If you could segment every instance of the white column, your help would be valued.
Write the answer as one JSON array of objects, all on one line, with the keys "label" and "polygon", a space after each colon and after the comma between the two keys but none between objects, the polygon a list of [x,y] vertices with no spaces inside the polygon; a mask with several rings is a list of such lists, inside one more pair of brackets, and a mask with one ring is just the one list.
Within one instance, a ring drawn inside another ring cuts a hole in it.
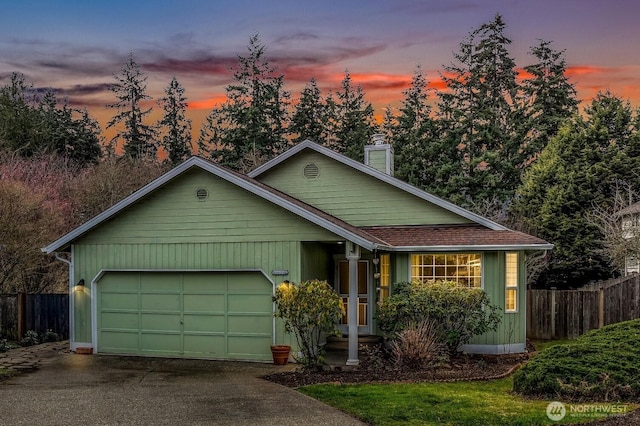
[{"label": "white column", "polygon": [[348,314],[348,358],[345,365],[359,365],[358,352],[358,322],[357,318],[358,310],[358,261],[360,258],[360,247],[352,242],[347,241],[346,246],[346,257],[349,262],[349,294],[347,316]]}]

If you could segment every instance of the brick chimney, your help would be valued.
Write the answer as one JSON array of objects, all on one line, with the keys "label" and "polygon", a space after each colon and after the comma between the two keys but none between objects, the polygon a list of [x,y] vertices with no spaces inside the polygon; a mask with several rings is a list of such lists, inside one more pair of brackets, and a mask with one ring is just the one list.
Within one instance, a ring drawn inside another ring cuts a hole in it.
[{"label": "brick chimney", "polygon": [[389,144],[385,143],[385,138],[383,134],[374,134],[372,137],[372,145],[368,145],[364,147],[364,154],[365,164],[391,176],[394,176],[394,156],[393,147]]}]

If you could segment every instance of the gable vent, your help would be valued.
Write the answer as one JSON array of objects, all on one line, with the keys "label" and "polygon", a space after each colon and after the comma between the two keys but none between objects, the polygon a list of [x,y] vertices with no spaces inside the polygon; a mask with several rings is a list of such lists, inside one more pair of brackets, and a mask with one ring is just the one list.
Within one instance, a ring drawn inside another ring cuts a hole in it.
[{"label": "gable vent", "polygon": [[314,179],[318,177],[319,175],[319,170],[318,166],[314,163],[310,163],[305,166],[303,172],[304,176],[308,179]]},{"label": "gable vent", "polygon": [[198,188],[196,191],[196,197],[199,201],[203,201],[207,199],[209,194],[208,195],[208,190],[204,188]]}]

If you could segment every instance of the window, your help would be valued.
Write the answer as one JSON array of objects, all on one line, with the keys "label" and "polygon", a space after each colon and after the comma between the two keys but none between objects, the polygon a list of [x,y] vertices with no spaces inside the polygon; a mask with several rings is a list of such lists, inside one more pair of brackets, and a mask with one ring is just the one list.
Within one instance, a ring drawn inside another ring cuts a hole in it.
[{"label": "window", "polygon": [[390,293],[390,254],[381,254],[379,258],[380,258],[380,286],[379,301],[381,302],[388,298]]},{"label": "window", "polygon": [[411,256],[411,280],[422,281],[452,281],[463,287],[481,287],[482,283],[482,258],[480,254],[415,254]]},{"label": "window", "polygon": [[505,272],[505,312],[517,312],[518,307],[517,304],[518,280],[518,253],[506,253]]}]

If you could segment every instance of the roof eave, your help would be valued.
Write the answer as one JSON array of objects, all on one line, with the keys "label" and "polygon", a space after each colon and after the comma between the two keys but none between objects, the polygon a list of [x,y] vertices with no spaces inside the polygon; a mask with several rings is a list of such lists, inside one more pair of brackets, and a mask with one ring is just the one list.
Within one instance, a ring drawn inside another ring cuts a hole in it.
[{"label": "roof eave", "polygon": [[443,245],[421,246],[393,246],[389,248],[389,251],[402,252],[441,252],[464,251],[519,251],[523,250],[538,251],[544,251],[553,249],[553,244],[546,244],[516,244],[510,245],[506,244],[502,245]]},{"label": "roof eave", "polygon": [[318,225],[329,231],[366,249],[371,250],[377,249],[378,244],[325,219],[289,201],[262,189],[248,181],[237,176],[198,157],[192,157],[180,165],[148,184],[95,217],[47,246],[41,249],[45,253],[50,254],[66,247],[92,229],[110,218],[125,208],[131,205],[143,197],[167,183],[190,168],[195,166],[207,171],[256,195],[288,210],[293,213]]}]

